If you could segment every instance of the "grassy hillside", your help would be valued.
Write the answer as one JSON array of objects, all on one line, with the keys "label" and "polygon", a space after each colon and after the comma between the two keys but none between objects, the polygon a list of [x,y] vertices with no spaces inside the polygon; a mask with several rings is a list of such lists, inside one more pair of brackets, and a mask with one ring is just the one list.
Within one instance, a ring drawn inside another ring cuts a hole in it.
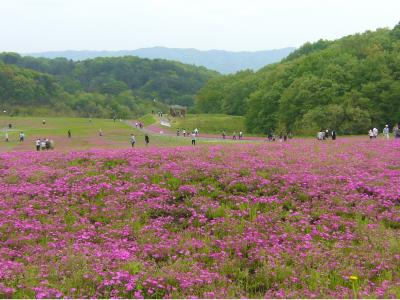
[{"label": "grassy hillside", "polygon": [[209,81],[197,95],[196,105],[199,112],[216,113],[225,113],[246,116],[246,128],[252,132],[289,131],[296,133],[314,133],[322,128],[334,129],[341,134],[358,134],[367,132],[372,126],[381,129],[386,123],[392,128],[400,119],[400,24],[391,29],[383,29],[347,36],[334,41],[319,41],[313,44],[307,43],[280,63],[268,66],[257,72],[241,72],[234,75],[219,77]]},{"label": "grassy hillside", "polygon": [[131,56],[110,58],[99,58],[75,62],[63,58],[51,59],[27,57],[23,57],[15,53],[0,53],[0,105],[5,106],[16,114],[41,114],[36,110],[40,108],[55,112],[62,112],[66,115],[74,114],[81,116],[111,117],[115,115],[121,118],[142,115],[152,110],[165,110],[165,106],[169,104],[179,104],[193,107],[195,93],[210,79],[218,75],[218,73],[204,68],[161,59],[151,60]]},{"label": "grassy hillside", "polygon": [[245,132],[244,117],[240,116],[233,116],[221,114],[189,114],[184,118],[175,118],[171,119],[171,125],[173,129],[185,129],[190,132],[196,128],[202,133],[206,133],[221,134],[224,129],[227,135],[229,135],[236,131],[237,135],[241,130]]}]

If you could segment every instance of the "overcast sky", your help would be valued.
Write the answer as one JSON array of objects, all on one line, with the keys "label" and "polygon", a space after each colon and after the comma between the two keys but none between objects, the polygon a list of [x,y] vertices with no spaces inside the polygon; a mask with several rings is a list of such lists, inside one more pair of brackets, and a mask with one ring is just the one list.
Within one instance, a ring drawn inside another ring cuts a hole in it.
[{"label": "overcast sky", "polygon": [[400,0],[381,0],[377,1],[361,0],[222,0],[0,0],[0,51],[31,52],[63,50],[131,50],[144,47],[163,46],[180,48],[215,49],[239,51],[244,50],[264,50],[301,45],[307,41],[315,41],[320,38],[333,39],[358,32],[384,27],[392,27],[400,21]]}]

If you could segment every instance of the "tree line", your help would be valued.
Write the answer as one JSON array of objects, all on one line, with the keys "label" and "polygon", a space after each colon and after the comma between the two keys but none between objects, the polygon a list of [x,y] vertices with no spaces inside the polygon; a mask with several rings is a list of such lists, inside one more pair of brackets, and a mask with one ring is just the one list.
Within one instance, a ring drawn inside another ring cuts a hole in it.
[{"label": "tree line", "polygon": [[119,57],[90,59],[76,62],[63,58],[48,59],[23,56],[16,53],[0,53],[0,105],[16,114],[37,114],[50,113],[86,116],[108,117],[114,115],[123,118],[147,113],[151,110],[165,110],[167,105],[174,104],[193,106],[196,92],[210,79],[220,74],[205,68],[160,59],[150,60],[131,56]]},{"label": "tree line", "polygon": [[365,133],[371,126],[381,128],[386,124],[393,125],[400,121],[400,23],[392,29],[383,29],[347,36],[334,41],[321,40],[315,43],[307,43],[279,63],[267,66],[256,72],[244,71],[231,75],[212,78],[196,95],[196,111],[206,113],[223,113],[246,116],[247,131],[258,133],[266,133],[272,131],[283,131],[304,134],[313,134],[322,128],[334,129],[340,134],[354,134]]}]

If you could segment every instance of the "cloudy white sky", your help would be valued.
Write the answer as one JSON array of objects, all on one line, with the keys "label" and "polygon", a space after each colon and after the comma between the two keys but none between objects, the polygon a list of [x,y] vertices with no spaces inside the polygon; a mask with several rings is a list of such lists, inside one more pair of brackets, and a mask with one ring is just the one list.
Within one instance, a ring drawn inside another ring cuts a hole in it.
[{"label": "cloudy white sky", "polygon": [[333,39],[357,32],[384,27],[392,27],[400,21],[400,0],[381,0],[377,1],[363,0],[203,0],[0,0],[0,51],[30,52],[64,50],[130,50],[144,47],[161,46],[183,48],[237,50],[264,50],[300,45],[307,41],[314,41],[320,38]]}]

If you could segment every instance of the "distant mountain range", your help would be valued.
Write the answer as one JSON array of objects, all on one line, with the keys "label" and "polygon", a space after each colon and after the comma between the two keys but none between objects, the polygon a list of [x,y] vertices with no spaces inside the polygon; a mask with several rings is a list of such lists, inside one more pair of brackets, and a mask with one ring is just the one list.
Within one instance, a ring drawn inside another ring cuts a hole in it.
[{"label": "distant mountain range", "polygon": [[165,48],[167,47],[153,47],[151,48],[143,48],[135,50],[107,51],[78,51],[74,50],[33,53],[28,53],[23,55],[29,55],[35,57],[43,57],[50,58],[63,57],[74,60],[83,60],[98,57],[116,57],[129,55],[152,59],[158,58],[162,59],[173,60],[188,64],[192,64],[205,67],[225,74],[234,73],[238,71],[248,69],[257,70],[268,64],[275,63],[289,55],[296,48],[290,47],[279,49],[260,51],[248,52],[250,51],[236,52],[217,50],[213,50],[203,51],[195,49]]}]

